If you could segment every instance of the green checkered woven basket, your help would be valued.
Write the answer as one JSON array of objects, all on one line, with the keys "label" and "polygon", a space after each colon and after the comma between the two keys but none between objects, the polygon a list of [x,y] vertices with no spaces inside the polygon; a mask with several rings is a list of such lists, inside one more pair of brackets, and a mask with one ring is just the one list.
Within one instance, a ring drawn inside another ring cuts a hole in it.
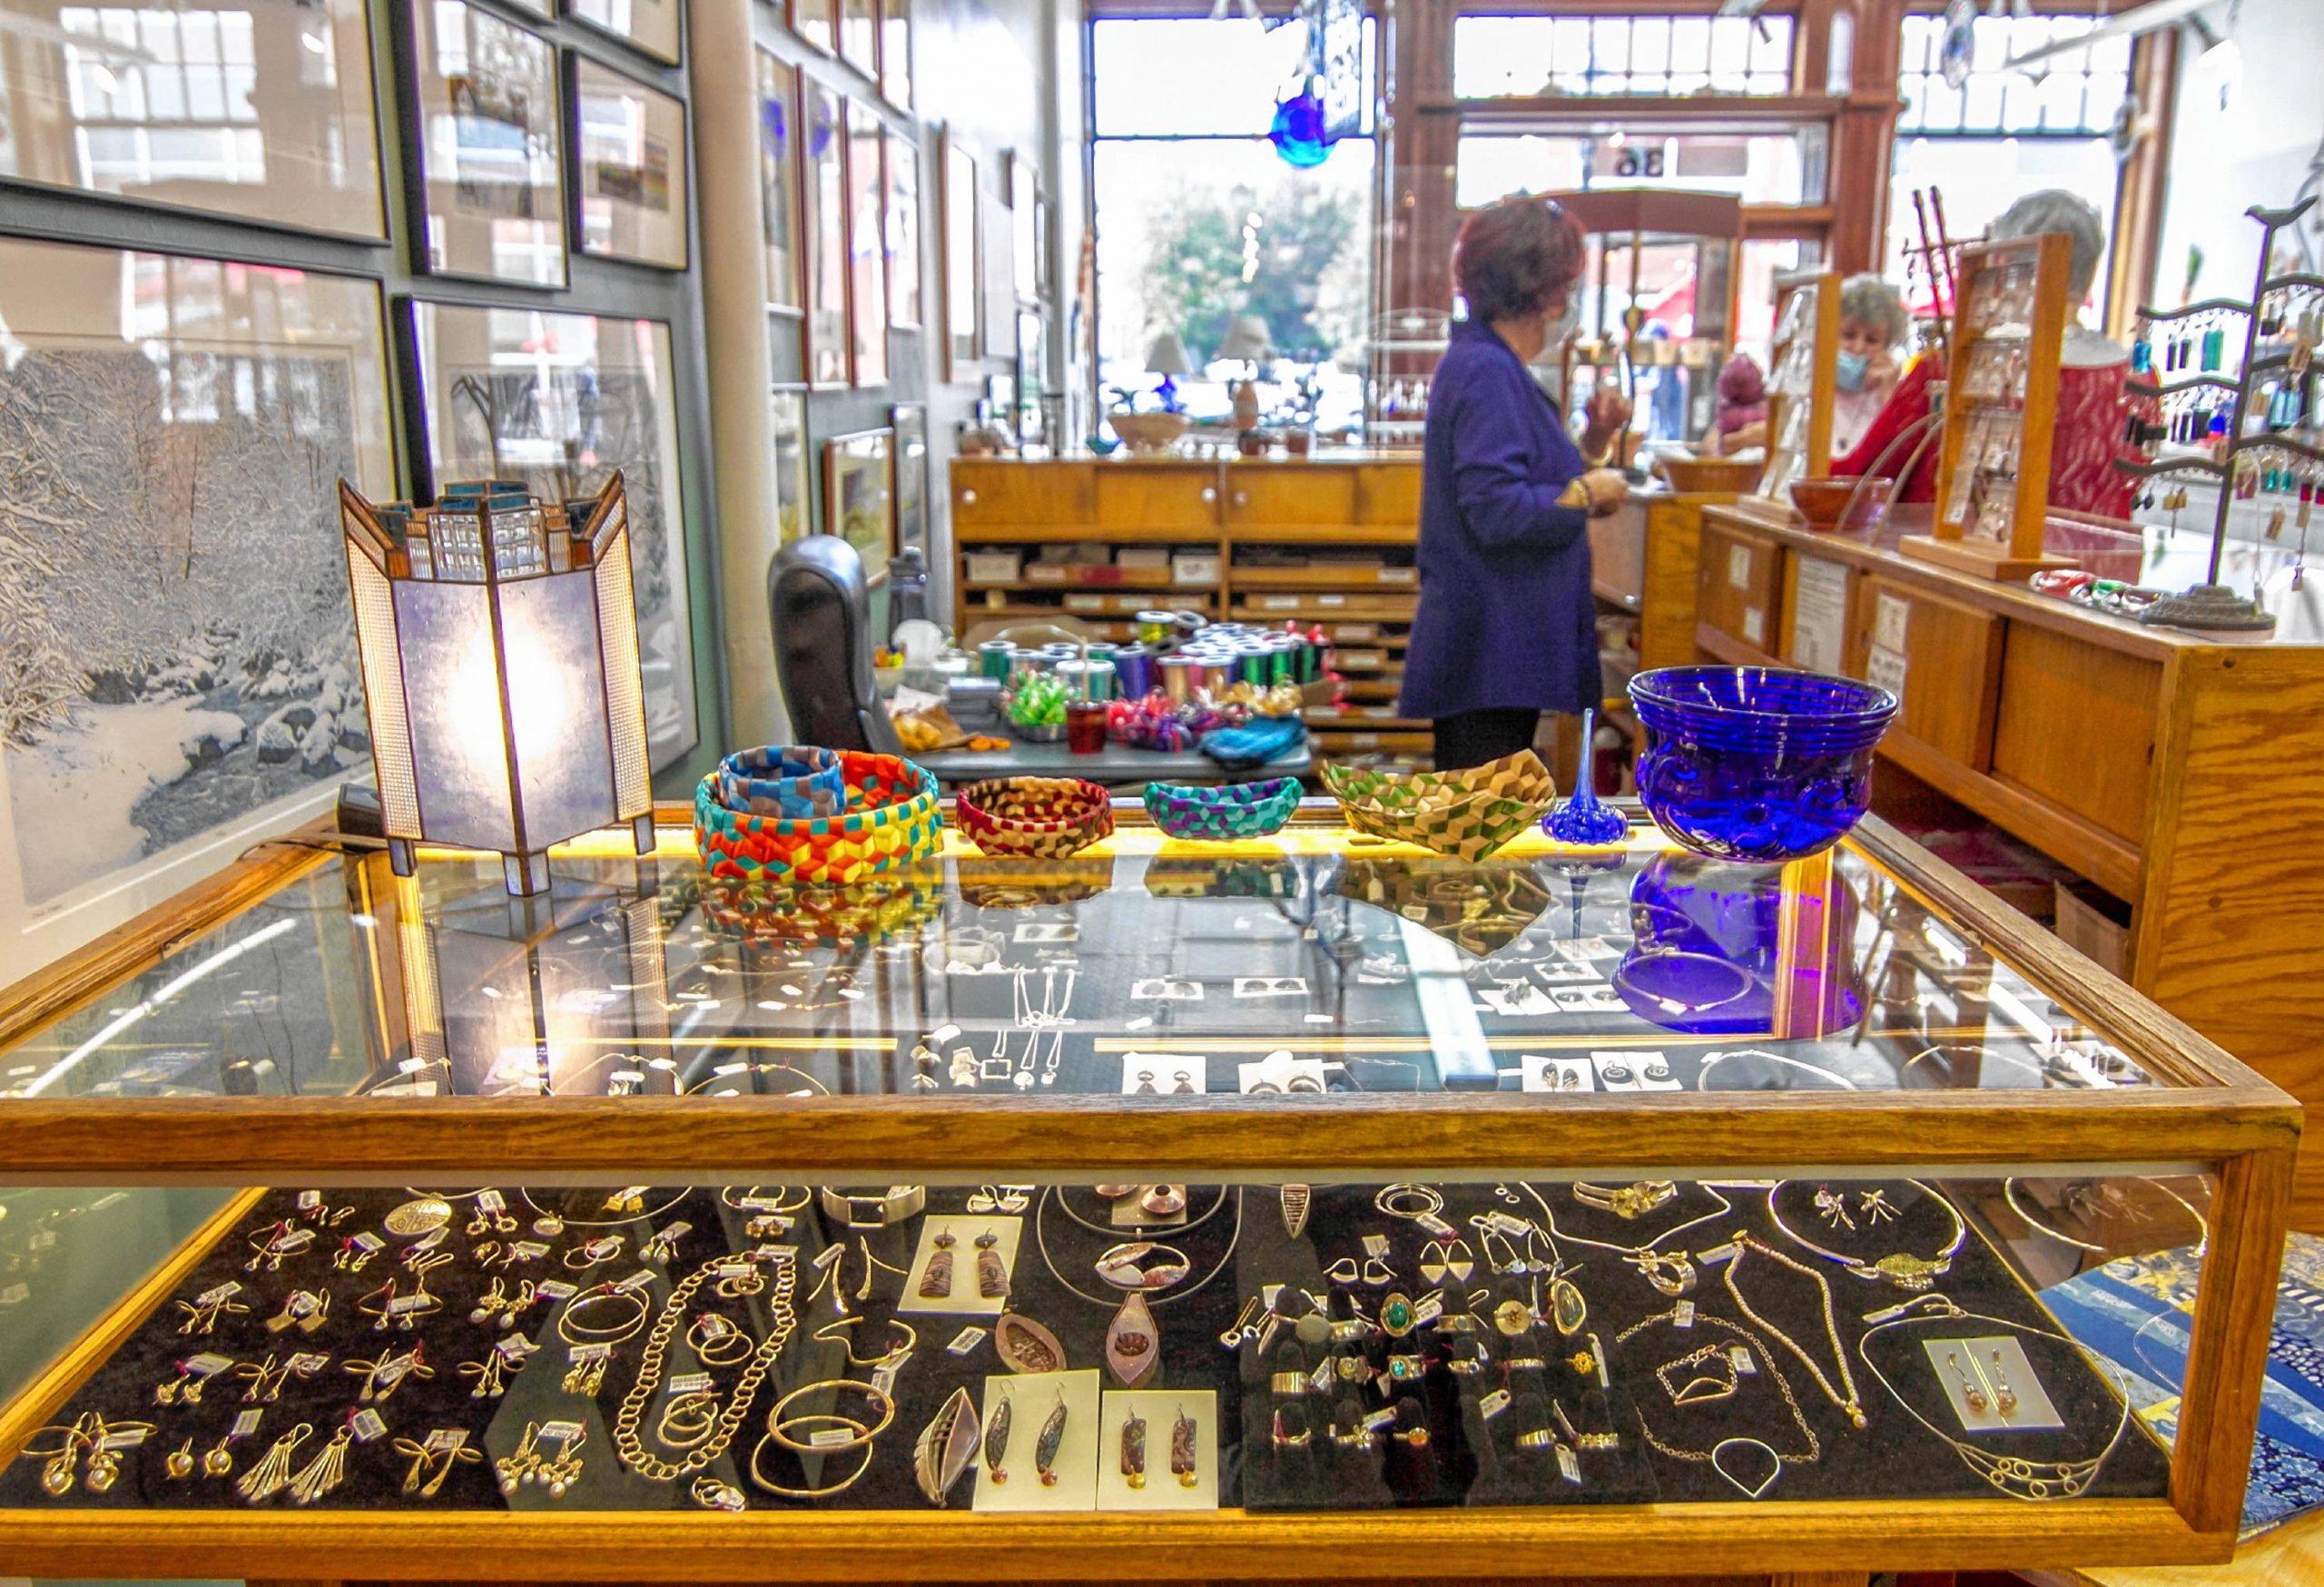
[{"label": "green checkered woven basket", "polygon": [[1325,762],[1318,769],[1322,781],[1341,804],[1350,826],[1375,837],[1409,843],[1461,860],[1476,860],[1491,854],[1538,820],[1557,799],[1553,779],[1539,758],[1530,749],[1462,772],[1399,774]]}]

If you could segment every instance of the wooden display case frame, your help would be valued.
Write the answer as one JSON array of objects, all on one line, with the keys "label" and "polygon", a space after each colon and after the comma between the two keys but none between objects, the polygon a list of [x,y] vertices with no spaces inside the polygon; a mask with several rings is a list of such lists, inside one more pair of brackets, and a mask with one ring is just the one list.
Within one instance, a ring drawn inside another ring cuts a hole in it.
[{"label": "wooden display case frame", "polygon": [[[1776,342],[1770,349],[1768,389],[1768,458],[1756,496],[1790,508],[1787,487],[1797,479],[1820,479],[1829,476],[1831,458],[1842,279],[1837,271],[1780,272],[1775,279],[1775,324],[1780,331],[1793,303],[1803,293],[1814,293],[1807,324],[1792,337]],[[1776,439],[1786,428],[1790,409],[1804,395],[1777,382],[1799,334],[1808,337],[1808,418],[1798,473],[1777,474],[1778,449]]]},{"label": "wooden display case frame", "polygon": [[[478,1178],[724,1183],[771,1178],[975,1180],[991,1169],[1082,1179],[1133,1169],[1237,1182],[1412,1174],[1490,1181],[1532,1164],[1590,1173],[1761,1176],[1828,1164],[1924,1175],[1996,1164],[2214,1164],[2218,1177],[2167,1497],[2028,1503],[2012,1499],[1733,1502],[1349,1513],[991,1515],[956,1512],[548,1512],[13,1509],[0,1512],[0,1559],[28,1573],[231,1575],[281,1580],[758,1580],[775,1558],[792,1580],[1055,1580],[1228,1575],[1410,1580],[1417,1559],[1437,1578],[1505,1575],[1521,1550],[1571,1573],[1769,1572],[1781,1581],[1855,1582],[1875,1568],[1974,1569],[2225,1560],[2233,1550],[2257,1413],[2300,1113],[2290,1097],[1885,826],[1868,819],[1848,842],[1966,940],[2005,959],[2146,1068],[2158,1085],[2113,1090],[1524,1095],[1512,1092],[1128,1099],[1108,1095],[838,1095],[818,1098],[613,1098],[11,1099],[0,1102],[0,1172],[19,1184],[397,1184]],[[0,1002],[10,1037],[64,1014],[324,862],[300,850],[261,856],[163,906]],[[142,1322],[201,1254],[197,1237],[0,1410],[0,1452],[12,1454]],[[1346,841],[1330,805],[1313,801],[1280,843],[1311,850]],[[1115,848],[1150,853],[1159,840],[1131,801],[1118,801]],[[686,847],[685,810],[663,806],[665,855]],[[1549,853],[1533,834],[1509,852]]]},{"label": "wooden display case frame", "polygon": [[[2044,553],[2043,547],[2061,355],[2072,307],[2067,301],[2072,242],[2063,232],[1965,246],[1957,252],[1955,303],[1936,498],[1937,514],[1933,535],[1907,537],[1897,547],[1902,555],[1996,581],[2021,582],[2035,571],[2072,566],[2072,558]],[[2001,340],[1972,319],[1980,276],[2030,265],[2035,270],[2034,301],[2023,338],[2026,359],[2024,396],[2016,407],[2019,450],[2012,499],[2010,534],[2006,542],[1978,536],[1968,522],[1948,516],[1962,455],[1974,415],[2000,411],[1983,400],[1964,399],[1960,389],[1981,348]]]}]

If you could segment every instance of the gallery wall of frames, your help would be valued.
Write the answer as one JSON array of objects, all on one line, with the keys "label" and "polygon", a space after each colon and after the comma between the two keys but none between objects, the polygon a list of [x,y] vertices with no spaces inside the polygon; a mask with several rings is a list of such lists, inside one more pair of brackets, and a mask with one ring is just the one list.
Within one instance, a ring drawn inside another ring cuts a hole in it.
[{"label": "gallery wall of frames", "polygon": [[[617,468],[627,482],[653,760],[665,794],[682,794],[730,732],[719,566],[725,546],[713,469],[694,79],[683,0],[143,0],[126,6],[0,0],[0,981],[27,972],[330,806],[339,783],[368,775],[368,741],[331,492],[341,475],[375,498],[429,498],[442,484],[495,475],[556,498],[591,490]],[[901,0],[796,0],[755,7],[768,192],[786,188],[795,206],[766,232],[770,331],[779,380],[767,444],[804,478],[783,532],[844,531],[873,564],[928,532],[931,396],[1014,366],[1015,303],[983,306],[957,370],[938,356],[951,266],[938,243],[942,138],[913,116],[912,13]],[[1009,232],[1002,163],[979,143],[984,229]],[[1013,280],[1006,254],[951,271],[968,284]]]}]

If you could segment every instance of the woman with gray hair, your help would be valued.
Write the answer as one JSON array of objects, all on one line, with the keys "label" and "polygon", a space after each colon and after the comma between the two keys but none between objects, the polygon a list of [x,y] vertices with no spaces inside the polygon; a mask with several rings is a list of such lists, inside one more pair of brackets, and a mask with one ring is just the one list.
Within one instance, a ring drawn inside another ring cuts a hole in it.
[{"label": "woman with gray hair", "polygon": [[1839,303],[1838,345],[1831,444],[1836,456],[1849,451],[1886,405],[1898,380],[1897,351],[1910,340],[1910,317],[1900,296],[1881,275],[1866,272],[1849,277],[1842,283]]},{"label": "woman with gray hair", "polygon": [[[2132,402],[2123,389],[2129,350],[2080,324],[2079,313],[2092,293],[2107,238],[2096,208],[2073,192],[2051,188],[2023,197],[1993,223],[1987,235],[1995,242],[2056,232],[2070,237],[2069,301],[2074,311],[2064,332],[2047,498],[2050,508],[2126,518],[2134,498],[2133,478],[2112,467],[2117,456],[2136,458],[2124,437]],[[1917,363],[1850,452],[1832,465],[1836,478],[1869,473],[1890,440],[1929,409],[1928,383],[1945,373],[1934,357]],[[1911,479],[1903,482],[1896,499],[1917,502],[1935,499],[1935,447],[1931,447]]]}]

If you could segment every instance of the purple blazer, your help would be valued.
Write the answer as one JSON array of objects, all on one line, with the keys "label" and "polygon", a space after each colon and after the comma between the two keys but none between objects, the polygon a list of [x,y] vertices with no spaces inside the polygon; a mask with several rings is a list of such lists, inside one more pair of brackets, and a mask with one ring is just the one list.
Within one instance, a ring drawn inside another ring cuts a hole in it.
[{"label": "purple blazer", "polygon": [[1403,675],[1398,712],[1408,718],[1433,718],[1483,708],[1525,708],[1573,713],[1600,703],[1600,685],[1586,510],[1555,505],[1558,497],[1586,468],[1555,407],[1506,343],[1486,324],[1457,321],[1430,387],[1417,557],[1420,593]]}]

